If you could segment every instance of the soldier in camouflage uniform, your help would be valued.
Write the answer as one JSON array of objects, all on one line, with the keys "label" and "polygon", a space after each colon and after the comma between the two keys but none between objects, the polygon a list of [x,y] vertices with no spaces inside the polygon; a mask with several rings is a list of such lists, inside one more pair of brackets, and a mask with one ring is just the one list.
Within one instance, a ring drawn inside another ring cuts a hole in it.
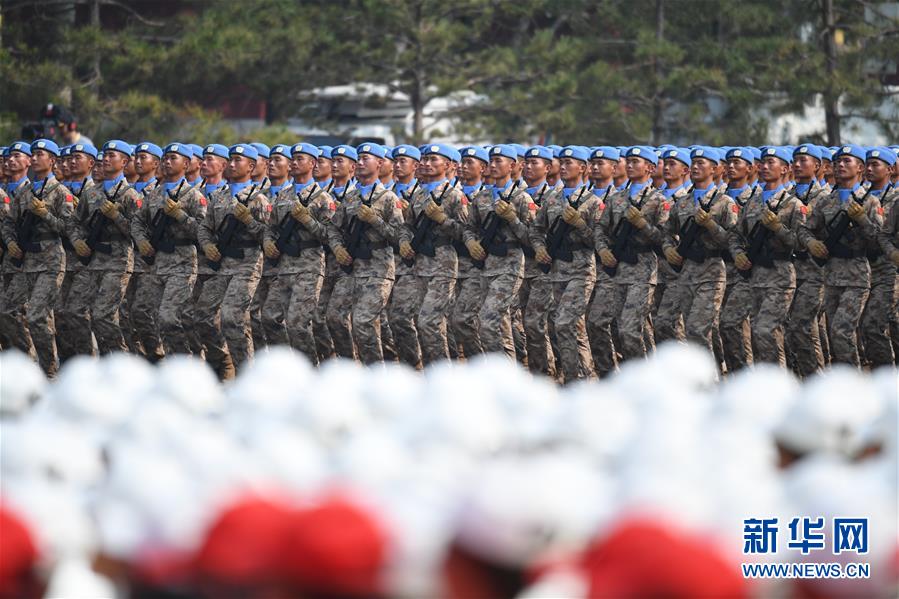
[{"label": "soldier in camouflage uniform", "polygon": [[[530,230],[531,241],[537,262],[550,268],[547,275],[553,286],[547,311],[551,318],[558,342],[560,370],[565,382],[595,376],[592,355],[586,328],[586,313],[596,280],[596,267],[594,247],[594,227],[599,220],[601,200],[591,193],[584,181],[589,155],[585,148],[570,146],[560,151],[560,176],[564,187],[549,191],[538,209]],[[525,323],[541,322],[545,318],[540,305],[528,303]],[[545,329],[538,341],[549,345]]]},{"label": "soldier in camouflage uniform", "polygon": [[[796,286],[796,275],[791,256],[797,245],[797,231],[805,222],[807,208],[784,188],[783,182],[786,178],[792,157],[786,148],[770,147],[765,148],[759,174],[764,186],[755,189],[745,208],[741,210],[737,224],[731,231],[729,243],[737,268],[741,271],[750,273],[749,283],[752,288],[753,310],[750,317],[752,334],[753,356],[756,362],[774,362],[786,368],[784,340],[785,324]],[[750,258],[748,253],[758,236],[765,237],[758,253]]]},{"label": "soldier in camouflage uniform", "polygon": [[[625,151],[626,170],[629,184],[627,188],[611,195],[595,226],[594,241],[604,269],[613,279],[615,286],[610,297],[595,298],[589,315],[596,337],[594,344],[606,360],[616,352],[611,333],[611,325],[617,322],[621,354],[625,359],[645,356],[647,349],[643,329],[648,326],[658,268],[654,247],[661,245],[662,235],[668,216],[663,195],[651,186],[650,176],[659,159],[651,148],[636,146]],[[627,251],[616,257],[612,250],[627,227],[624,223],[629,223],[633,230],[628,236]]]},{"label": "soldier in camouflage uniform", "polygon": [[[219,189],[211,200],[204,219],[198,224],[197,239],[203,251],[207,265],[215,272],[205,283],[196,304],[196,325],[206,349],[206,360],[220,372],[227,367],[226,355],[230,356],[235,371],[242,369],[253,356],[252,334],[250,328],[249,306],[262,274],[262,256],[261,247],[271,207],[260,185],[249,180],[259,154],[250,144],[238,144],[230,148],[229,184]],[[227,347],[219,343],[222,336],[227,342]]]},{"label": "soldier in camouflage uniform", "polygon": [[462,192],[452,186],[445,176],[451,162],[461,160],[458,151],[441,143],[427,146],[423,154],[421,174],[426,179],[412,196],[404,216],[405,226],[399,230],[399,247],[402,258],[414,261],[412,270],[417,293],[410,300],[410,306],[418,311],[414,319],[408,319],[405,323],[413,325],[401,333],[397,331],[398,343],[402,335],[417,335],[420,342],[423,364],[427,364],[450,357],[447,335],[447,321],[451,310],[459,258],[452,242],[460,240],[468,218],[467,199]]},{"label": "soldier in camouflage uniform", "polygon": [[[899,190],[896,186],[896,181],[893,181],[891,191],[882,195],[883,201],[886,205],[883,225],[878,235],[878,240],[880,248],[893,266],[899,270]],[[899,320],[899,306],[895,302],[890,313],[891,325],[890,336],[894,344],[894,358],[896,341],[899,337],[899,333],[891,326]],[[898,170],[899,160],[893,167],[894,174]]]},{"label": "soldier in camouflage uniform", "polygon": [[[2,236],[7,249],[14,261],[10,262],[13,274],[5,296],[6,310],[15,318],[15,322],[5,321],[13,327],[7,333],[22,351],[29,351],[31,345],[24,343],[29,334],[42,369],[49,375],[55,375],[57,368],[54,343],[55,329],[52,309],[60,289],[65,270],[65,255],[60,237],[73,210],[74,198],[63,185],[52,176],[52,169],[59,151],[56,143],[46,139],[38,139],[29,146],[23,142],[13,143],[7,161],[14,165],[9,171],[14,180],[21,178],[10,197],[9,214],[2,222]],[[29,164],[34,177],[32,182],[23,177]]]},{"label": "soldier in camouflage uniform", "polygon": [[[873,368],[894,364],[895,360],[891,339],[890,321],[897,308],[897,295],[899,291],[896,267],[877,242],[868,239],[868,252],[867,256],[871,269],[871,291],[860,324],[860,333],[867,365]],[[866,178],[870,183],[869,193],[879,199],[881,206],[881,216],[889,210],[899,194],[890,181],[891,168],[896,164],[896,155],[890,148],[878,147],[869,150],[867,154]]]},{"label": "soldier in camouflage uniform", "polygon": [[691,172],[692,188],[688,194],[679,198],[670,209],[665,230],[667,234],[662,244],[665,259],[679,273],[676,285],[667,291],[677,294],[679,312],[683,317],[686,339],[713,351],[713,332],[718,322],[726,284],[726,273],[721,253],[728,248],[728,231],[736,224],[737,216],[733,200],[714,184],[714,170],[719,158],[718,149],[699,147],[691,153]]},{"label": "soldier in camouflage uniform", "polygon": [[[329,359],[335,355],[334,343],[328,325],[326,315],[327,306],[340,269],[329,246],[325,245],[325,271],[318,303],[316,310],[313,316],[313,329],[315,337],[316,349],[319,362]],[[319,187],[331,196],[336,205],[338,199],[332,191],[334,186],[332,175],[332,165],[330,156],[332,148],[328,146],[318,146],[319,154],[313,172],[313,177]]]},{"label": "soldier in camouflage uniform", "polygon": [[[206,215],[207,203],[205,197],[195,188],[189,186],[184,177],[192,152],[176,142],[166,146],[162,165],[165,182],[148,193],[131,221],[131,234],[142,257],[153,264],[141,275],[135,295],[135,303],[132,308],[132,317],[137,334],[148,353],[160,336],[166,354],[191,353],[190,344],[183,314],[191,299],[192,289],[197,277],[197,227]],[[158,225],[165,233],[156,247],[150,242],[159,222],[165,223],[165,227]]]},{"label": "soldier in camouflage uniform", "polygon": [[[335,148],[336,155],[343,157],[358,157],[355,171],[358,183],[343,199],[327,226],[329,244],[344,274],[336,282],[327,311],[328,320],[336,345],[340,344],[335,333],[350,328],[361,362],[368,364],[384,361],[380,335],[380,315],[388,300],[395,273],[392,242],[396,242],[403,223],[400,203],[395,194],[385,189],[378,179],[381,161],[386,152],[383,147],[376,144],[362,144],[357,150],[343,146]],[[338,352],[348,358],[344,342],[344,352],[338,346]]]},{"label": "soldier in camouflage uniform", "polygon": [[[92,330],[97,342],[97,346],[101,354],[127,350],[122,331],[119,310],[132,272],[134,259],[130,231],[130,221],[134,213],[142,207],[142,196],[124,179],[123,168],[128,159],[126,154],[109,149],[104,155],[105,181],[93,186],[83,193],[68,228],[72,243],[79,259],[89,261],[83,270],[76,274],[71,289],[70,302],[72,311],[89,313],[90,321],[87,330],[78,333],[89,338]],[[95,230],[100,232],[98,236],[94,235]]]},{"label": "soldier in camouflage uniform", "polygon": [[264,251],[270,270],[274,274],[263,309],[262,318],[266,336],[270,344],[288,344],[305,354],[313,364],[318,363],[312,320],[317,309],[325,268],[325,256],[324,245],[327,241],[326,223],[337,208],[330,195],[322,190],[314,180],[312,174],[319,152],[317,147],[300,142],[287,150],[291,153],[290,169],[294,182],[283,188],[274,199],[273,210],[264,234]]},{"label": "soldier in camouflage uniform", "polygon": [[[824,269],[810,258],[807,251],[798,248],[794,255],[794,262],[797,278],[797,285],[787,324],[787,351],[788,363],[797,375],[806,378],[825,366],[819,324],[819,318],[823,310],[824,290]],[[796,183],[793,192],[809,213],[813,213],[819,199],[829,193],[829,189],[821,186],[816,177],[821,161],[821,149],[811,144],[804,144],[794,149],[792,169]]]},{"label": "soldier in camouflage uniform", "polygon": [[[510,144],[491,147],[489,171],[494,183],[493,188],[479,192],[469,208],[469,221],[464,233],[464,240],[471,257],[483,265],[482,301],[478,317],[480,328],[480,338],[485,352],[504,352],[512,359],[516,358],[511,319],[511,310],[517,299],[524,271],[524,257],[522,246],[529,245],[528,228],[537,208],[520,183],[511,179],[512,169],[517,159],[517,151]],[[496,232],[492,239],[487,238],[492,229]]]},{"label": "soldier in camouflage uniform", "polygon": [[[848,145],[841,147],[834,156],[834,172],[837,186],[828,196],[820,198],[806,225],[799,231],[799,241],[816,259],[825,260],[825,289],[824,310],[826,314],[832,361],[860,366],[857,330],[862,313],[870,292],[871,270],[867,257],[869,241],[877,238],[882,220],[882,209],[877,197],[864,190],[860,185],[865,166],[866,152],[858,146]],[[848,217],[851,224],[838,241],[829,248],[824,244],[835,228],[837,221]]]},{"label": "soldier in camouflage uniform", "polygon": [[[726,270],[726,287],[720,317],[719,330],[722,341],[724,362],[728,373],[733,373],[753,362],[751,329],[749,318],[752,311],[752,291],[747,277],[739,273],[729,249],[723,253]],[[755,167],[753,149],[746,147],[737,147],[727,151],[729,182],[726,192],[734,201],[738,216],[745,208],[754,190],[750,182],[754,175]]]}]

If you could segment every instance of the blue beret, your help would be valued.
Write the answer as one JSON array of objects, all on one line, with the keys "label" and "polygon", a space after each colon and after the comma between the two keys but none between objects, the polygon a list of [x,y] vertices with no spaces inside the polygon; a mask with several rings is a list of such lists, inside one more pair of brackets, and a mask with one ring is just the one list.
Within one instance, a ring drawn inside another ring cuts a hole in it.
[{"label": "blue beret", "polygon": [[634,146],[627,149],[625,153],[625,158],[636,157],[644,159],[655,165],[658,165],[658,157],[652,147],[647,146]]},{"label": "blue beret", "polygon": [[697,158],[703,158],[713,162],[717,162],[721,159],[719,150],[717,148],[706,146],[700,146],[693,149],[690,155],[691,160],[695,160]]},{"label": "blue beret", "polygon": [[197,144],[190,143],[192,144],[188,144],[193,152],[195,157],[202,158],[203,154],[203,147]]},{"label": "blue beret", "polygon": [[490,157],[498,156],[502,156],[513,160],[517,160],[517,150],[512,145],[506,144],[491,146],[489,153]]},{"label": "blue beret", "polygon": [[819,146],[812,144],[804,144],[795,147],[792,153],[792,157],[795,158],[800,155],[808,155],[820,161],[822,158],[821,148]]},{"label": "blue beret", "polygon": [[537,145],[539,146],[533,146],[527,149],[525,156],[527,158],[541,158],[550,161],[553,159],[553,154],[551,149],[547,147]]},{"label": "blue beret", "polygon": [[423,156],[434,154],[442,156],[453,162],[458,162],[461,160],[461,156],[458,150],[451,146],[446,144],[431,144],[426,146],[422,153]]},{"label": "blue beret", "polygon": [[[278,154],[286,158],[291,158],[291,147],[287,145],[283,144],[277,144],[272,147],[270,153],[270,157],[276,154]],[[318,153],[318,151],[316,147],[316,157]]]},{"label": "blue beret", "polygon": [[384,158],[387,152],[385,148],[379,144],[372,142],[366,142],[356,147],[357,156],[365,153],[373,155],[379,158]]},{"label": "blue beret", "polygon": [[388,145],[382,144],[382,146],[385,150],[386,153],[385,158],[389,160],[393,159],[392,155],[393,147]]},{"label": "blue beret", "polygon": [[268,145],[257,142],[253,142],[250,144],[257,152],[258,156],[268,159],[272,153]]},{"label": "blue beret", "polygon": [[6,156],[8,155],[7,150],[8,152],[8,147],[6,146],[0,146],[0,156]]},{"label": "blue beret", "polygon": [[786,147],[780,146],[769,146],[762,149],[762,159],[772,156],[778,158],[788,164],[792,162],[792,154]]},{"label": "blue beret", "polygon": [[254,161],[258,161],[258,150],[250,144],[242,143],[233,145],[229,149],[229,158],[233,155],[239,155]]},{"label": "blue beret", "polygon": [[835,152],[828,147],[819,145],[818,148],[821,155],[822,160],[832,161],[834,153]]},{"label": "blue beret", "polygon": [[526,153],[527,149],[524,145],[516,143],[508,144],[512,146],[515,150],[518,158],[524,158]]},{"label": "blue beret", "polygon": [[469,157],[480,160],[485,163],[489,163],[489,156],[487,150],[484,149],[478,146],[470,146],[466,147],[463,147],[460,151],[462,158]]},{"label": "blue beret", "polygon": [[162,154],[174,153],[179,154],[188,158],[189,159],[193,157],[193,152],[189,145],[179,142],[172,142],[165,146]]},{"label": "blue beret", "polygon": [[661,157],[663,159],[674,159],[683,163],[688,167],[692,166],[691,152],[688,149],[684,148],[671,147],[663,151]]},{"label": "blue beret", "polygon": [[70,147],[68,146],[61,146],[59,149],[59,157],[65,157],[69,155],[70,155]]},{"label": "blue beret", "polygon": [[890,148],[886,147],[872,147],[867,153],[866,160],[878,159],[892,166],[896,164],[897,158],[896,152]]},{"label": "blue beret", "polygon": [[756,157],[752,147],[732,147],[726,154],[726,159],[729,160],[733,158],[737,158],[743,160],[751,165]]},{"label": "blue beret", "polygon": [[605,159],[615,161],[617,162],[620,158],[620,152],[616,147],[606,146],[599,146],[592,150],[590,157],[592,159]]},{"label": "blue beret", "polygon": [[560,153],[559,158],[569,158],[585,162],[589,160],[590,153],[584,146],[570,145],[563,148]]},{"label": "blue beret", "polygon": [[134,150],[132,146],[126,142],[121,140],[110,140],[105,143],[102,148],[103,152],[116,151],[124,154],[128,156],[132,155]]},{"label": "blue beret", "polygon": [[318,146],[320,152],[319,157],[323,157],[330,158],[334,147],[326,145]]},{"label": "blue beret", "polygon": [[317,147],[311,144],[303,142],[292,145],[289,151],[291,156],[302,153],[302,154],[306,154],[314,158],[317,158],[321,156],[321,150]]},{"label": "blue beret", "polygon": [[358,154],[356,150],[352,146],[344,145],[341,145],[334,147],[331,153],[331,158],[335,159],[339,157],[345,157],[350,159],[354,161],[358,161]]},{"label": "blue beret", "polygon": [[656,149],[659,151],[663,154],[665,151],[673,149],[677,149],[677,147],[673,145],[669,144],[664,144],[660,146]]},{"label": "blue beret", "polygon": [[40,138],[31,143],[31,150],[32,154],[36,150],[43,150],[53,154],[53,155],[58,157],[60,152],[59,147],[54,141],[44,138]]},{"label": "blue beret", "polygon": [[76,153],[81,153],[86,154],[90,156],[95,159],[97,159],[97,149],[93,145],[89,144],[78,143],[67,147],[67,151],[69,155]]},{"label": "blue beret", "polygon": [[417,147],[406,144],[402,144],[393,148],[392,153],[392,158],[396,159],[403,156],[408,157],[416,161],[420,161],[421,157],[421,152]]},{"label": "blue beret", "polygon": [[558,158],[559,152],[561,151],[562,147],[558,145],[553,144],[545,146],[552,151],[553,155],[554,158]]},{"label": "blue beret", "polygon": [[228,160],[229,158],[229,152],[227,147],[221,144],[214,143],[212,144],[208,144],[203,150],[202,155],[209,154]]},{"label": "blue beret", "polygon": [[[134,147],[134,153],[143,152],[148,153],[160,159],[162,158],[163,154],[162,149],[157,145],[153,143],[149,142],[141,142]],[[192,148],[191,151],[193,153]]]}]

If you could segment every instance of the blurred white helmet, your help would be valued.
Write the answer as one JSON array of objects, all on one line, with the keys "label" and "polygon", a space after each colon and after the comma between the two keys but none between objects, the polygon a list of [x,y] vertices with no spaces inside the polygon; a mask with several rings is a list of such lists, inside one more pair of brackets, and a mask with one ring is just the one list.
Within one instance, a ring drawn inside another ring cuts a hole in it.
[{"label": "blurred white helmet", "polygon": [[0,352],[0,418],[5,418],[18,416],[24,413],[43,396],[47,385],[47,381],[43,372],[37,364],[27,355],[15,349]]}]

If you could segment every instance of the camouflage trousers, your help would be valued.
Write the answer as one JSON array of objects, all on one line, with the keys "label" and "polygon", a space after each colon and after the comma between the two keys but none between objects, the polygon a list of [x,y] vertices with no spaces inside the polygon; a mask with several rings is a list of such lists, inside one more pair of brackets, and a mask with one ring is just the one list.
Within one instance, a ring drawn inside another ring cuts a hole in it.
[{"label": "camouflage trousers", "polygon": [[544,374],[552,378],[557,377],[556,362],[550,338],[550,329],[553,325],[550,316],[554,308],[553,300],[554,290],[554,284],[548,275],[539,275],[531,281],[529,296],[524,315],[524,324],[527,341],[528,366],[531,372]]},{"label": "camouflage trousers", "polygon": [[512,329],[512,308],[518,300],[518,294],[522,279],[518,274],[503,274],[483,277],[482,298],[478,315],[480,339],[485,353],[504,353],[512,359],[516,360],[516,355]]},{"label": "camouflage trousers", "polygon": [[858,367],[860,366],[860,356],[858,346],[858,328],[862,313],[869,295],[869,289],[865,287],[854,287],[832,286],[825,286],[824,306],[828,327],[828,335],[833,363],[843,363]]},{"label": "camouflage trousers", "polygon": [[314,311],[312,317],[313,329],[315,341],[318,364],[335,356],[335,351],[334,342],[327,322],[326,313],[327,309],[336,280],[336,276],[326,274],[323,278],[317,306]]},{"label": "camouflage trousers", "polygon": [[397,277],[393,286],[388,306],[388,317],[394,337],[395,348],[400,361],[417,369],[422,369],[422,349],[416,320],[420,306],[421,299],[417,277],[409,272]]},{"label": "camouflage trousers", "polygon": [[807,377],[822,369],[825,366],[819,327],[819,319],[823,308],[824,292],[824,283],[817,280],[798,280],[786,327],[786,345],[788,361],[791,367],[798,376]]},{"label": "camouflage trousers", "polygon": [[313,364],[318,364],[318,356],[313,328],[313,316],[316,312],[322,285],[323,277],[316,274],[285,274],[274,277],[262,277],[263,281],[267,278],[271,280],[267,290],[267,298],[263,306],[261,319],[265,337],[270,345],[288,345],[305,354]]},{"label": "camouflage trousers", "polygon": [[[387,303],[393,281],[377,277],[343,276],[338,278],[327,309],[327,318],[338,354],[344,357],[352,358],[354,342],[361,361],[366,364],[383,362],[383,349],[381,341],[380,315]],[[344,330],[352,337],[343,337]]]},{"label": "camouflage trousers", "polygon": [[795,289],[794,287],[752,287],[752,312],[750,317],[752,337],[754,363],[766,362],[775,363],[786,369],[785,338],[785,327]]},{"label": "camouflage trousers", "polygon": [[686,335],[681,307],[681,301],[679,288],[680,282],[676,279],[666,281],[664,285],[657,285],[654,300],[656,307],[653,317],[654,334],[656,343],[662,343],[669,340],[677,340],[682,341],[686,339]]},{"label": "camouflage trousers", "polygon": [[750,316],[753,310],[752,289],[748,282],[739,275],[727,281],[719,321],[719,330],[723,347],[724,360],[728,373],[733,373],[753,363],[752,336],[750,322]]},{"label": "camouflage trousers", "polygon": [[416,340],[420,344],[422,361],[426,365],[450,357],[447,332],[448,317],[452,304],[456,279],[450,276],[441,276],[425,277],[408,274],[402,276],[408,289],[403,291],[408,303],[400,312],[404,319],[404,335],[408,333],[412,337],[398,342],[403,345],[408,345],[410,353]]},{"label": "camouflage trousers", "polygon": [[[131,353],[156,361],[162,358],[163,354],[161,341],[157,334],[152,347],[145,347],[137,332],[137,327],[132,316],[133,308],[136,303],[136,292],[140,286],[139,281],[147,273],[143,271],[131,273],[120,310],[120,318],[121,328],[126,345]],[[158,331],[158,327],[154,322],[152,329]]]},{"label": "camouflage trousers", "polygon": [[71,287],[67,309],[77,314],[86,314],[90,317],[78,322],[87,329],[78,331],[78,337],[90,339],[92,330],[100,355],[118,351],[128,351],[121,328],[120,306],[131,276],[129,272],[110,272],[82,270],[76,273]]},{"label": "camouflage trousers", "polygon": [[595,371],[600,376],[606,376],[614,371],[620,359],[618,351],[621,346],[617,324],[614,317],[605,309],[617,291],[617,285],[609,275],[602,269],[598,269],[592,297],[589,304],[587,314],[587,329]]},{"label": "camouflage trousers", "polygon": [[[644,357],[647,352],[646,334],[652,339],[651,330],[644,330],[651,326],[648,317],[652,308],[654,285],[645,283],[601,284],[597,278],[597,289],[588,316],[588,327],[598,372],[602,375],[609,373],[614,368],[616,350],[625,359]],[[619,347],[613,342],[612,329],[613,324],[617,324]]]},{"label": "camouflage trousers", "polygon": [[893,365],[895,358],[892,345],[890,321],[895,319],[899,294],[899,285],[897,281],[896,270],[889,261],[884,269],[882,264],[872,263],[872,283],[869,296],[860,323],[860,331],[866,364],[874,368],[886,365]]},{"label": "camouflage trousers", "polygon": [[[80,269],[76,271],[66,271],[60,289],[54,309],[54,316],[56,328],[56,342],[58,358],[61,365],[71,358],[78,355],[94,355],[94,347],[91,335],[91,319],[89,311],[89,303],[98,289],[81,285],[76,291],[73,286],[77,278],[87,271]],[[86,294],[86,297],[78,297],[78,294]]]},{"label": "camouflage trousers", "polygon": [[4,318],[4,325],[14,345],[24,352],[29,353],[33,345],[39,364],[47,375],[55,375],[57,368],[54,341],[56,331],[52,308],[55,304],[63,280],[64,272],[54,272],[14,273],[6,290],[5,298],[6,314],[8,318]]},{"label": "camouflage trousers", "polygon": [[718,326],[721,308],[725,292],[726,282],[723,278],[716,281],[708,281],[696,283],[681,282],[673,288],[668,288],[668,294],[676,296],[678,303],[677,311],[683,318],[685,339],[702,346],[714,354],[713,339],[713,332]]},{"label": "camouflage trousers", "polygon": [[480,337],[480,328],[478,318],[483,292],[483,278],[476,274],[465,278],[457,279],[455,295],[450,318],[450,324],[455,340],[461,347],[465,357],[470,358],[483,353],[484,349]]},{"label": "camouflage trousers", "polygon": [[524,316],[533,280],[533,277],[523,277],[516,300],[510,311],[512,327],[513,339],[517,361],[523,365],[528,363],[528,347],[524,321]]},{"label": "camouflage trousers", "polygon": [[[196,325],[200,338],[206,349],[206,359],[219,373],[227,367],[226,356],[230,356],[235,371],[239,371],[253,356],[252,334],[250,328],[249,305],[261,278],[258,270],[247,273],[213,275],[205,282],[196,304]],[[220,343],[223,337],[228,347]]]},{"label": "camouflage trousers", "polygon": [[184,319],[184,312],[191,303],[192,292],[197,276],[191,273],[160,275],[149,273],[142,273],[135,294],[135,302],[132,308],[132,318],[138,339],[148,351],[160,338],[166,355],[178,353],[191,354],[191,349],[187,326],[190,324]]},{"label": "camouflage trousers", "polygon": [[[200,356],[205,350],[205,345],[200,333],[198,325],[198,315],[196,307],[201,293],[205,284],[213,275],[206,273],[202,273],[198,275],[192,291],[190,302],[185,307],[183,313],[183,318],[188,336],[191,352],[196,356]],[[221,334],[219,328],[219,334],[218,345],[224,345],[225,341]]]},{"label": "camouflage trousers", "polygon": [[[262,311],[267,299],[272,282],[276,276],[269,274],[263,274],[260,279],[250,304],[249,310],[254,351],[257,353],[265,348],[270,343],[274,346],[276,343],[267,340]],[[312,362],[317,362],[317,359]]]},{"label": "camouflage trousers", "polygon": [[592,277],[578,277],[566,281],[553,283],[551,318],[557,338],[559,354],[559,362],[565,382],[572,382],[576,380],[596,377],[594,367],[590,344],[587,333],[586,316],[595,281]]}]

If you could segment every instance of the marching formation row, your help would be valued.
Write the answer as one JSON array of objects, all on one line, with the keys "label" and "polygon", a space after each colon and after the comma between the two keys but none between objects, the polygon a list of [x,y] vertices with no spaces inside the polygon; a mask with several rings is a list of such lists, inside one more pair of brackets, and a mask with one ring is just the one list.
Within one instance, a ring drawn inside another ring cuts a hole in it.
[{"label": "marching formation row", "polygon": [[99,150],[84,142],[61,148],[50,139],[13,143],[3,150],[0,344],[32,353],[49,375],[72,355],[130,351],[154,360],[173,353],[201,355],[226,379],[267,345],[289,344],[317,363],[336,355],[371,363],[396,359],[418,368],[436,361],[498,351],[562,382],[608,374],[624,359],[643,356],[664,339],[692,340],[715,352],[722,371],[732,372],[752,362],[774,362],[807,376],[832,362],[875,366],[894,363],[899,335],[897,309],[899,228],[897,147],[678,147],[488,146],[338,146],[238,144],[234,146],[108,142]]}]

